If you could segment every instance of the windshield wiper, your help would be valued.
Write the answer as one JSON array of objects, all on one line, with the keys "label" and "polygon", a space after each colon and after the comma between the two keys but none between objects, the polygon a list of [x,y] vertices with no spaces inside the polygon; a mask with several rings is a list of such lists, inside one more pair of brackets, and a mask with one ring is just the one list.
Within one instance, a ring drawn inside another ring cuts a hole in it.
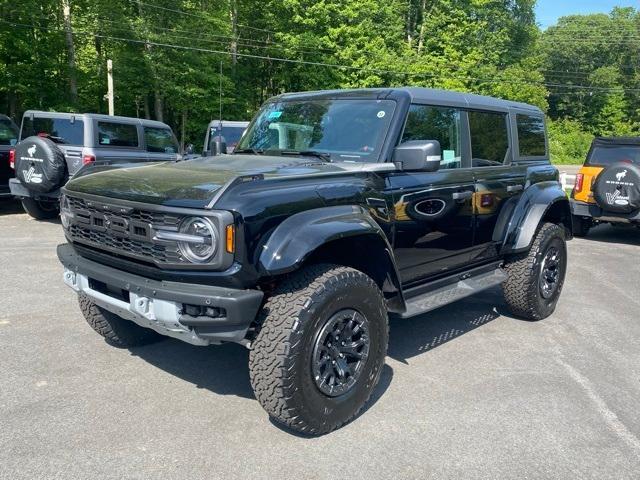
[{"label": "windshield wiper", "polygon": [[312,150],[305,150],[301,151],[293,150],[283,150],[279,152],[282,155],[289,155],[308,156],[312,156],[320,159],[326,162],[331,162],[331,156],[329,153]]},{"label": "windshield wiper", "polygon": [[233,153],[235,154],[238,153],[250,153],[255,155],[259,155],[263,154],[264,150],[260,149],[252,148],[245,148],[241,149],[235,149]]}]

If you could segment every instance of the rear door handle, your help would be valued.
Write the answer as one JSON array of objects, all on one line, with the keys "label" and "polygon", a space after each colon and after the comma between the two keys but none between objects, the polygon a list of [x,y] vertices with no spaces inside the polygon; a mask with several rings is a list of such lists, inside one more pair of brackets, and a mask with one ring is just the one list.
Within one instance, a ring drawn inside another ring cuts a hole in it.
[{"label": "rear door handle", "polygon": [[524,188],[524,186],[519,184],[517,185],[511,185],[507,186],[507,192],[512,193],[519,192],[523,190]]},{"label": "rear door handle", "polygon": [[451,197],[455,200],[463,200],[468,199],[472,197],[473,193],[472,191],[466,191],[462,192],[454,192]]}]

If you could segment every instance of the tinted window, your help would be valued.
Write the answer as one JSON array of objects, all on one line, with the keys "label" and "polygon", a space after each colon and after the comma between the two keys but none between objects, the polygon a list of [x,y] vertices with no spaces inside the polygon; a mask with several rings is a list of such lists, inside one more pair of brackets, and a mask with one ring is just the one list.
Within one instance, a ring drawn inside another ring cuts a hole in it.
[{"label": "tinted window", "polygon": [[211,127],[210,138],[213,138],[221,135],[224,139],[227,146],[228,152],[229,152],[236,147],[241,137],[243,132],[245,131],[245,127],[227,126],[222,125],[222,129],[220,126]]},{"label": "tinted window", "polygon": [[237,149],[250,149],[293,152],[298,151],[312,150],[329,154],[334,160],[363,161],[376,161],[387,133],[396,103],[389,100],[368,100],[335,99],[329,100],[285,101],[267,104],[258,114],[238,145]]},{"label": "tinted window", "polygon": [[178,152],[178,145],[171,130],[160,128],[144,127],[144,131],[146,147],[146,150],[150,152],[173,154]]},{"label": "tinted window", "polygon": [[516,115],[519,144],[519,157],[538,157],[546,155],[545,134],[544,121],[542,117],[538,117],[523,115]]},{"label": "tinted window", "polygon": [[593,149],[589,158],[587,164],[591,165],[606,166],[618,162],[625,162],[634,163],[640,166],[640,145],[636,146],[627,145],[629,146],[596,147]]},{"label": "tinted window", "polygon": [[79,146],[84,145],[84,125],[82,120],[76,119],[72,123],[70,119],[54,118],[41,118],[35,117],[32,119],[26,116],[23,120],[23,124],[21,136],[22,139],[35,135],[46,137],[57,143]]},{"label": "tinted window", "polygon": [[15,145],[17,141],[18,135],[18,130],[11,121],[4,119],[0,119],[0,145]]},{"label": "tinted window", "polygon": [[486,112],[469,111],[469,122],[471,139],[472,157],[472,166],[477,167],[502,165],[505,160],[509,145],[508,141],[507,118],[506,114]]},{"label": "tinted window", "polygon": [[138,147],[139,143],[138,140],[137,125],[106,122],[98,122],[98,144],[101,146],[128,147]]},{"label": "tinted window", "polygon": [[439,140],[442,151],[441,168],[460,168],[462,165],[460,123],[460,112],[456,109],[416,105],[411,105],[401,142],[416,140]]}]

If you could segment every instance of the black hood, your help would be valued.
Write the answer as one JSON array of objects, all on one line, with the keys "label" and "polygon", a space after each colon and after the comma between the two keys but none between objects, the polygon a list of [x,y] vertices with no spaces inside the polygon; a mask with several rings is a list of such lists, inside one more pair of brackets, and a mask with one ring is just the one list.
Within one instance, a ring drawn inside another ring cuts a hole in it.
[{"label": "black hood", "polygon": [[249,155],[225,155],[213,157],[204,157],[176,163],[159,163],[131,166],[96,166],[81,170],[65,187],[68,191],[139,202],[171,206],[193,208],[202,208],[206,206],[221,187],[238,176],[255,175],[263,175],[267,178],[316,174],[322,172],[339,172],[345,170],[336,164],[327,163],[314,158],[304,157]]}]

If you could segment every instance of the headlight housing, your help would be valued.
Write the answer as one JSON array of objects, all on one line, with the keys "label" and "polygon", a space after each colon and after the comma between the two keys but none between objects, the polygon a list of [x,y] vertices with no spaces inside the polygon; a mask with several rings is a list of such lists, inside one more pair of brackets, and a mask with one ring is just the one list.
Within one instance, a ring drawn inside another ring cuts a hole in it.
[{"label": "headlight housing", "polygon": [[180,229],[180,239],[178,242],[178,246],[183,256],[191,262],[200,264],[209,262],[215,256],[218,246],[218,234],[215,226],[208,218],[202,217],[188,217],[181,222]]},{"label": "headlight housing", "polygon": [[70,207],[69,201],[66,195],[62,195],[60,199],[60,212],[61,222],[64,229],[68,228],[70,224],[70,220],[74,217]]}]

